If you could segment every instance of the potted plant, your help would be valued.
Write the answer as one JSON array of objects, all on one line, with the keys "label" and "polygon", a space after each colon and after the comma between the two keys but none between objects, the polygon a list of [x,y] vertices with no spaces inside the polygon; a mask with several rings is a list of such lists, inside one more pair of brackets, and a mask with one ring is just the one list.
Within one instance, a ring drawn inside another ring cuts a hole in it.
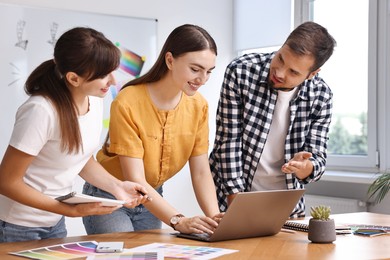
[{"label": "potted plant", "polygon": [[374,196],[374,203],[377,204],[381,202],[389,191],[390,189],[390,174],[389,172],[385,172],[375,179],[373,183],[369,186],[368,191],[369,198],[373,198]]},{"label": "potted plant", "polygon": [[321,206],[312,207],[310,212],[312,217],[309,221],[308,234],[308,239],[314,243],[331,243],[336,240],[336,236],[335,223],[333,219],[330,219],[330,214],[331,210],[329,206],[319,205]]}]

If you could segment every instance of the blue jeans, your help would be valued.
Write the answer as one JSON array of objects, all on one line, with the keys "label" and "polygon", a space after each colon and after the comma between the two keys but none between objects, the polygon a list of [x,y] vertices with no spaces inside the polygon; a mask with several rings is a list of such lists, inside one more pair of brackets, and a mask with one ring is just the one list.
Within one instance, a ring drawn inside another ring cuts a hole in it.
[{"label": "blue jeans", "polygon": [[53,238],[63,238],[67,236],[67,233],[65,223],[65,219],[63,216],[60,221],[56,225],[52,227],[29,227],[12,224],[4,221],[0,220],[0,242],[14,242],[32,240],[37,240]]},{"label": "blue jeans", "polygon": [[[110,214],[104,215],[96,215],[83,217],[83,223],[86,230],[87,234],[95,234],[119,232],[127,232],[151,229],[161,229],[162,225],[161,221],[146,209],[142,204],[134,208],[129,208],[123,207]],[[88,195],[112,199],[116,199],[113,195],[102,190],[86,182],[83,188],[83,193]],[[156,190],[162,195],[162,186]]]}]

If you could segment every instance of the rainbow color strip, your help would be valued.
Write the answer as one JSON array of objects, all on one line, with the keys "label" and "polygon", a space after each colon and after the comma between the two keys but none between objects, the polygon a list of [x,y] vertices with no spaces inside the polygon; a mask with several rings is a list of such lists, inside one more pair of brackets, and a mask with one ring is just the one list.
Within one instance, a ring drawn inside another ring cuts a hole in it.
[{"label": "rainbow color strip", "polygon": [[145,61],[145,58],[123,47],[119,47],[119,45],[117,42],[117,46],[120,48],[122,56],[121,54],[120,64],[119,68],[125,72],[130,74],[136,77],[140,75],[143,65]]}]

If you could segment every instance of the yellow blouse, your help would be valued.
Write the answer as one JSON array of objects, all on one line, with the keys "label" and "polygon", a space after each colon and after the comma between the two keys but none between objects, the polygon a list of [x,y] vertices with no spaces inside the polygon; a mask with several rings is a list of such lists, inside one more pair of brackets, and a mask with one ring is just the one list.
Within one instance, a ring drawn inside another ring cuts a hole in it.
[{"label": "yellow blouse", "polygon": [[208,103],[198,91],[193,97],[183,94],[180,101],[174,110],[158,110],[154,105],[144,84],[127,87],[120,92],[112,103],[110,113],[110,122],[109,131],[110,139],[109,152],[117,155],[111,156],[106,155],[100,150],[97,155],[97,159],[108,172],[120,179],[124,179],[122,174],[118,155],[143,159],[146,179],[151,186],[158,187],[182,169],[190,157],[208,153],[209,138],[208,115]]}]

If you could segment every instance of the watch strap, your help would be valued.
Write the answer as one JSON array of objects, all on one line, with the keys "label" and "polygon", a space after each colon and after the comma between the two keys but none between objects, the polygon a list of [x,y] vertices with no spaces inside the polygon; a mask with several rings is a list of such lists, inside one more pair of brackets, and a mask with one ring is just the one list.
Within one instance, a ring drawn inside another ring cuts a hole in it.
[{"label": "watch strap", "polygon": [[175,218],[175,217],[180,219],[186,217],[182,214],[177,214],[173,216],[172,216],[170,220],[170,226],[175,230],[176,230],[175,227],[179,222],[179,221],[176,223],[172,223],[172,219]]}]

